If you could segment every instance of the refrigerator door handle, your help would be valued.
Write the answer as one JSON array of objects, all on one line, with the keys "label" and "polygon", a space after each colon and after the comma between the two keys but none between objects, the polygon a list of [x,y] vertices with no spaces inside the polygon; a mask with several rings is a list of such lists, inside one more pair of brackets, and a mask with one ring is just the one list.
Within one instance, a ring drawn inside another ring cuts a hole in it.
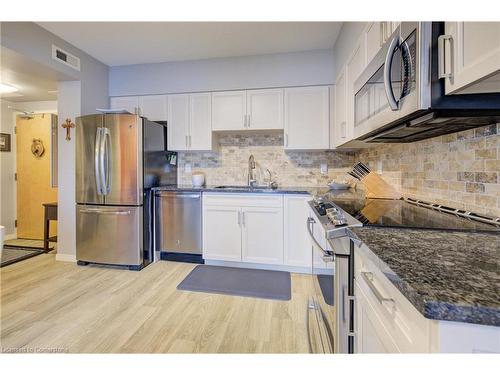
[{"label": "refrigerator door handle", "polygon": [[100,151],[102,135],[102,128],[98,127],[96,131],[95,145],[94,150],[94,161],[95,181],[98,195],[102,195],[103,194],[101,182],[100,158]]},{"label": "refrigerator door handle", "polygon": [[107,138],[109,134],[109,129],[105,128],[102,128],[102,133],[100,143],[100,158],[99,162],[100,166],[101,182],[101,186],[102,194],[106,196],[109,192],[108,187],[108,177],[107,173],[109,169],[107,166],[108,162],[106,161],[109,159],[106,148]]},{"label": "refrigerator door handle", "polygon": [[105,136],[103,141],[105,146],[105,182],[105,187],[106,195],[110,193],[111,187],[111,179],[110,177],[112,173],[112,158],[109,156],[112,155],[111,144],[110,130],[107,128],[105,128],[104,133]]}]

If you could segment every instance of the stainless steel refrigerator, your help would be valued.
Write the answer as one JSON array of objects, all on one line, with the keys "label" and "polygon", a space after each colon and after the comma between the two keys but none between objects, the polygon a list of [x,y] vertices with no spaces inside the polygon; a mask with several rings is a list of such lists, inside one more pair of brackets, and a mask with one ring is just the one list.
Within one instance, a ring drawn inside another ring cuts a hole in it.
[{"label": "stainless steel refrigerator", "polygon": [[150,203],[147,194],[148,188],[159,182],[162,176],[156,178],[145,172],[159,170],[163,173],[170,173],[172,183],[176,183],[176,168],[166,168],[156,165],[151,166],[144,163],[159,158],[150,156],[159,153],[162,161],[166,165],[174,164],[166,151],[166,127],[133,114],[96,114],[77,118],[76,127],[76,255],[79,265],[93,263],[127,266],[131,269],[141,269],[146,263],[149,251],[153,249],[149,242],[150,222],[144,218],[149,217]]}]

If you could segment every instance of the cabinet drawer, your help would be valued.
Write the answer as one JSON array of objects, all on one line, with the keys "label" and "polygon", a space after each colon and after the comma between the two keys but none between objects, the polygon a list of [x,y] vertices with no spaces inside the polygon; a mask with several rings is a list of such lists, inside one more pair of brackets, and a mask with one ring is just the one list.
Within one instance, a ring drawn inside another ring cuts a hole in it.
[{"label": "cabinet drawer", "polygon": [[[429,352],[430,348],[430,323],[394,286],[374,263],[370,258],[358,256],[356,262],[356,281],[373,308],[373,311],[377,314],[398,347],[404,353]],[[365,249],[358,249],[362,251]]]},{"label": "cabinet drawer", "polygon": [[206,205],[215,206],[222,205],[227,206],[250,207],[282,207],[283,203],[283,197],[279,194],[265,194],[259,193],[255,194],[219,193],[203,193],[203,204]]}]

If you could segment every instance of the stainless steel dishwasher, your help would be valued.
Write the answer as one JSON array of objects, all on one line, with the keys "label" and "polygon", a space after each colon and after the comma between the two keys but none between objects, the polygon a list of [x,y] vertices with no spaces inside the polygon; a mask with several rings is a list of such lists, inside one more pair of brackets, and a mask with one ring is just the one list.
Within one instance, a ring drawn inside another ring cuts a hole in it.
[{"label": "stainless steel dishwasher", "polygon": [[189,262],[202,263],[202,195],[198,192],[158,191],[155,194],[155,247],[160,259],[165,260],[185,261]]}]

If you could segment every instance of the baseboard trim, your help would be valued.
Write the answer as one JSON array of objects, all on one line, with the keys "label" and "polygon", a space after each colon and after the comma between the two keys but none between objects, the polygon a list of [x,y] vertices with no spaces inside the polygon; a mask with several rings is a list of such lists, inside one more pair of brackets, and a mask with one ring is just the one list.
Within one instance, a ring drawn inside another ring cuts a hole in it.
[{"label": "baseboard trim", "polygon": [[10,234],[6,234],[4,238],[4,240],[7,240],[16,239],[17,237],[16,233],[12,233]]},{"label": "baseboard trim", "polygon": [[[284,265],[279,265],[251,263],[230,261],[215,260],[205,259],[205,264],[209,265],[222,266],[241,268],[260,269],[281,271],[285,271],[293,273],[307,274],[311,274],[311,268],[309,267],[294,266]],[[314,273],[317,274],[334,275],[334,269],[320,269],[316,268]]]},{"label": "baseboard trim", "polygon": [[56,255],[56,259],[57,261],[72,262],[76,263],[76,256],[71,254],[57,253]]}]

